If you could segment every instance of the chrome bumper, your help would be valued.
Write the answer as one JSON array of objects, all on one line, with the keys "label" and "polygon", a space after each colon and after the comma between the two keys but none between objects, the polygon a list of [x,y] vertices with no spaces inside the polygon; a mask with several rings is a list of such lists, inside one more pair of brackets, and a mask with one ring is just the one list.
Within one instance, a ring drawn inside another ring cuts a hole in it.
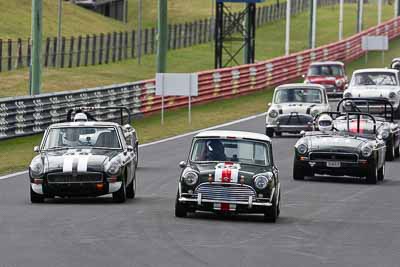
[{"label": "chrome bumper", "polygon": [[289,125],[273,124],[269,124],[271,125],[266,125],[266,128],[269,129],[274,129],[274,131],[281,132],[300,132],[304,130],[305,131],[309,130],[308,131],[312,130],[312,125]]},{"label": "chrome bumper", "polygon": [[[195,198],[183,197],[181,193],[178,199],[179,202],[194,202],[198,204],[196,205],[200,205],[203,203],[223,203],[230,204],[243,205],[247,205],[250,210],[253,206],[258,206],[271,207],[272,205],[271,201],[273,197],[275,192],[275,188],[273,188],[271,192],[270,198],[259,198],[253,199],[253,197],[249,195],[248,201],[227,201],[229,200],[224,201],[211,199],[206,199],[202,198],[202,194],[200,193],[197,194],[197,198]],[[280,184],[278,184],[278,194],[279,192]],[[265,202],[257,202],[260,200],[267,201]]]}]

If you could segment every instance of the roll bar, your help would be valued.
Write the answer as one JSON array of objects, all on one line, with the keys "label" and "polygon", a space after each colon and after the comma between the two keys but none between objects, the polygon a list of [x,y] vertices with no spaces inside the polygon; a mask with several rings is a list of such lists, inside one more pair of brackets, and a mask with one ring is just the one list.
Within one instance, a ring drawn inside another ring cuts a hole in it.
[{"label": "roll bar", "polygon": [[[389,121],[392,122],[394,121],[394,109],[392,104],[385,98],[343,98],[338,102],[337,107],[337,112],[340,112],[340,108],[342,104],[348,102],[346,101],[351,101],[351,103],[355,104],[355,108],[357,108],[357,112],[362,112],[357,106],[356,102],[361,102],[366,103],[367,109],[367,113],[371,113],[370,110],[370,104],[383,104],[384,106],[384,118]],[[387,106],[391,107],[390,108],[390,112],[388,112],[388,108]],[[390,118],[388,118],[388,114],[390,114]]]},{"label": "roll bar", "polygon": [[130,109],[124,106],[106,107],[90,107],[84,106],[82,107],[75,107],[68,110],[67,115],[67,122],[69,122],[73,121],[72,115],[78,113],[82,113],[86,114],[89,120],[93,121],[97,121],[89,112],[97,110],[119,110],[121,123],[119,124],[123,125],[124,123],[124,110],[127,114],[128,119],[128,123],[131,123],[131,114]]},{"label": "roll bar", "polygon": [[317,122],[319,117],[324,114],[330,115],[332,118],[332,115],[336,115],[335,119],[340,116],[346,116],[347,124],[347,131],[350,132],[350,116],[353,115],[357,117],[357,133],[360,133],[360,124],[361,116],[366,116],[370,118],[373,122],[373,133],[376,134],[376,120],[372,115],[368,113],[358,112],[344,112],[346,113],[340,112],[321,112],[316,116],[314,120],[314,124]]}]

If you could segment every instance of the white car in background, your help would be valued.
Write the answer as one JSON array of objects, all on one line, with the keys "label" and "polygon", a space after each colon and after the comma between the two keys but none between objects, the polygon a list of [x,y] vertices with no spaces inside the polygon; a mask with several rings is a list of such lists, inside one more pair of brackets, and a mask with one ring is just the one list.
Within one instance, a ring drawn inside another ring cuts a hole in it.
[{"label": "white car in background", "polygon": [[299,133],[302,131],[309,131],[313,129],[313,121],[315,116],[321,112],[330,111],[330,108],[326,91],[322,85],[316,84],[310,84],[298,83],[296,84],[288,84],[279,86],[275,89],[272,103],[268,103],[269,107],[266,117],[266,135],[270,137],[274,135],[280,136],[283,132],[294,133]]},{"label": "white car in background", "polygon": [[[400,117],[400,111],[399,107],[400,99],[400,92],[399,71],[395,69],[378,68],[364,69],[358,70],[353,73],[349,87],[344,93],[344,98],[385,98],[392,104],[395,113],[395,117]],[[379,113],[384,111],[384,106],[379,105],[369,106],[370,113]],[[363,111],[362,106],[361,109]]]}]

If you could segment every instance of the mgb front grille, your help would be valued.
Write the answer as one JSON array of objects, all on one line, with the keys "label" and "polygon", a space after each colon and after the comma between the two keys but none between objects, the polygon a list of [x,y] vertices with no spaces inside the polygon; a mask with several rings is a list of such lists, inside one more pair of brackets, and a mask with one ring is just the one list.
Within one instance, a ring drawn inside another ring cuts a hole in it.
[{"label": "mgb front grille", "polygon": [[247,185],[234,184],[208,183],[203,183],[196,188],[194,194],[196,198],[200,192],[202,199],[215,200],[223,202],[224,201],[230,201],[234,202],[237,201],[248,202],[250,195],[254,200],[256,197],[256,193],[254,189]]},{"label": "mgb front grille", "polygon": [[357,162],[358,160],[358,156],[357,154],[349,153],[345,153],[325,152],[313,152],[311,153],[310,154],[310,160],[314,160],[319,161],[317,160],[330,161],[338,161]]},{"label": "mgb front grille", "polygon": [[88,173],[83,173],[81,174],[79,173],[75,175],[72,173],[52,173],[47,175],[47,182],[50,184],[58,184],[79,183],[99,183],[103,181],[103,177],[102,173],[94,172],[90,172]]}]

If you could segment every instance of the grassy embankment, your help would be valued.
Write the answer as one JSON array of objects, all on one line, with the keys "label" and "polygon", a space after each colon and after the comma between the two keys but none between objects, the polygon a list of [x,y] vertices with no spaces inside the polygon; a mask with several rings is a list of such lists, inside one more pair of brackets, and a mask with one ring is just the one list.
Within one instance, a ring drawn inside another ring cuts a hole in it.
[{"label": "grassy embankment", "polygon": [[[142,64],[138,65],[137,60],[128,60],[113,64],[67,69],[45,69],[43,73],[43,92],[52,92],[85,88],[140,80],[154,77],[156,59],[153,54],[143,57]],[[190,72],[209,69],[213,68],[214,51],[211,43],[168,52],[168,72]],[[279,56],[284,53],[285,21],[278,21],[262,27],[257,30],[256,53],[256,60],[262,60]],[[317,44],[321,45],[337,41],[338,31],[337,23],[339,10],[337,6],[318,9],[317,38]],[[23,69],[10,72],[0,73],[0,97],[26,95],[28,86],[28,69]],[[306,49],[308,44],[308,13],[302,13],[292,18],[291,45],[291,51],[300,51]],[[349,36],[355,34],[356,16],[356,4],[347,4],[345,8],[344,27],[344,35]],[[376,5],[365,5],[365,27],[370,27],[376,24]],[[392,6],[385,6],[383,14],[384,21],[392,17]]]}]

